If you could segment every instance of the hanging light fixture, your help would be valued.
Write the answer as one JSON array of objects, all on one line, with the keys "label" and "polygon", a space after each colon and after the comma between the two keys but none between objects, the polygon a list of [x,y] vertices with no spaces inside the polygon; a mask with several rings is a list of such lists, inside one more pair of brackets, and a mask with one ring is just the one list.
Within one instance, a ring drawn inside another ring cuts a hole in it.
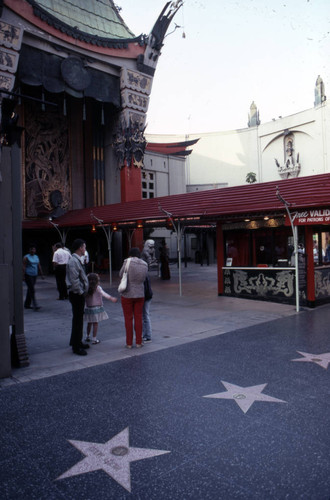
[{"label": "hanging light fixture", "polygon": [[93,223],[91,231],[92,233],[96,233],[97,232],[96,227]]},{"label": "hanging light fixture", "polygon": [[138,220],[137,223],[137,227],[138,229],[142,229],[143,227],[143,221],[142,220]]},{"label": "hanging light fixture", "polygon": [[166,220],[166,228],[170,230],[173,229],[173,223],[171,218],[169,216]]},{"label": "hanging light fixture", "polygon": [[111,224],[111,227],[112,231],[117,231],[118,229],[118,227],[116,222],[115,222]]}]

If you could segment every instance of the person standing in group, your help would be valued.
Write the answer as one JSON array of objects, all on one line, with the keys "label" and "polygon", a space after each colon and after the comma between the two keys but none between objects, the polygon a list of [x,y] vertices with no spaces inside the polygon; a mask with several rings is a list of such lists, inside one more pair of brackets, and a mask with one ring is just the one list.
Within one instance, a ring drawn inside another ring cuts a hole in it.
[{"label": "person standing in group", "polygon": [[159,257],[161,266],[160,270],[161,272],[161,279],[165,280],[169,280],[171,278],[169,266],[169,259],[168,252],[169,254],[168,248],[166,244],[165,239],[164,240],[163,238],[161,247],[159,249]]},{"label": "person standing in group", "polygon": [[[152,330],[150,312],[150,307],[153,294],[150,282],[149,276],[147,274],[144,284],[144,294],[143,317],[143,341],[148,343],[151,342]],[[150,270],[150,266],[158,262],[155,258],[155,241],[150,239],[145,242],[141,257],[148,265],[148,270]]]},{"label": "person standing in group", "polygon": [[82,342],[83,334],[83,322],[85,302],[85,295],[88,289],[88,280],[83,266],[81,262],[81,258],[84,254],[86,249],[86,244],[84,240],[80,239],[76,239],[72,245],[72,254],[67,264],[66,275],[66,280],[69,292],[69,298],[72,308],[72,325],[70,342],[73,352],[78,355],[86,355],[87,353],[85,349],[89,348],[89,344],[85,344]]},{"label": "person standing in group", "polygon": [[126,267],[129,263],[128,272],[127,288],[121,295],[121,302],[124,316],[126,333],[126,348],[132,348],[133,340],[133,318],[136,341],[136,347],[142,347],[142,316],[144,300],[144,283],[148,270],[148,266],[146,262],[140,258],[141,254],[138,248],[135,247],[130,249],[128,257],[124,262],[119,274],[120,279],[123,275]]},{"label": "person standing in group", "polygon": [[52,259],[54,269],[57,287],[58,293],[59,291],[59,296],[58,300],[68,299],[68,294],[66,282],[66,266],[70,258],[70,254],[64,247],[63,243],[60,242],[55,245],[56,250],[53,255],[53,261]]},{"label": "person standing in group", "polygon": [[86,275],[88,272],[89,258],[89,254],[87,250],[86,248],[85,253],[81,258],[81,261],[84,267]]},{"label": "person standing in group", "polygon": [[103,320],[108,319],[108,315],[105,310],[103,304],[103,298],[115,303],[117,302],[117,298],[113,297],[105,292],[99,284],[100,282],[99,275],[95,273],[91,273],[87,275],[89,285],[85,301],[85,305],[84,318],[87,323],[87,333],[86,342],[91,342],[90,333],[93,328],[93,333],[92,344],[99,344],[100,340],[97,339],[98,323]]},{"label": "person standing in group", "polygon": [[36,254],[36,247],[32,244],[29,249],[29,253],[24,256],[23,261],[23,269],[24,279],[27,286],[27,291],[24,306],[27,309],[33,309],[37,312],[40,308],[36,300],[35,293],[35,286],[39,272],[43,280],[44,278],[43,272],[41,267],[39,258]]}]

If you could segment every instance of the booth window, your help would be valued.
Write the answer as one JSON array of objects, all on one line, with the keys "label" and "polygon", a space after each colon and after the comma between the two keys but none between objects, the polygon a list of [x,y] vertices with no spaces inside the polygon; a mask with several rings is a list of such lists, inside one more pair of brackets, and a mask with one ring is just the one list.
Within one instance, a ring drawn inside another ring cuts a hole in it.
[{"label": "booth window", "polygon": [[330,232],[326,231],[318,230],[313,233],[313,254],[314,264],[319,266],[322,265],[330,265]]},{"label": "booth window", "polygon": [[240,266],[244,267],[249,265],[249,232],[239,232],[231,233],[231,232],[227,234],[226,242],[225,257],[225,261],[231,262],[231,266]]},{"label": "booth window", "polygon": [[[293,251],[291,232],[290,228],[281,227],[279,228],[266,228],[249,231],[228,231],[225,236],[225,263],[234,267],[243,267],[272,266],[285,267],[291,265],[291,258]],[[330,253],[330,244],[329,246],[329,255]]]}]

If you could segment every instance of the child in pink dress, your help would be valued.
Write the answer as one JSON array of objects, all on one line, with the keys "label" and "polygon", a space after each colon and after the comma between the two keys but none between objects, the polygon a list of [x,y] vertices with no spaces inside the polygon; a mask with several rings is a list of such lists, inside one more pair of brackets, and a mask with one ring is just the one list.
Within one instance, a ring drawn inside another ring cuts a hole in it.
[{"label": "child in pink dress", "polygon": [[104,308],[103,303],[103,297],[115,303],[117,299],[106,293],[99,284],[99,276],[95,273],[91,273],[87,275],[89,286],[87,294],[85,299],[85,303],[84,320],[87,321],[87,333],[86,342],[91,342],[90,335],[93,326],[93,335],[92,344],[98,344],[101,342],[97,338],[98,322],[109,318]]}]

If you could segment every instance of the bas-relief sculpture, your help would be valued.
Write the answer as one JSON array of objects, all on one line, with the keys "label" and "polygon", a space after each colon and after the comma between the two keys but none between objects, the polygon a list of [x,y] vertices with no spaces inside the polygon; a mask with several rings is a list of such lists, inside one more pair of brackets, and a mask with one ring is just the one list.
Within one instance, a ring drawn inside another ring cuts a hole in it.
[{"label": "bas-relief sculpture", "polygon": [[278,169],[279,174],[282,179],[286,179],[296,177],[298,177],[301,169],[301,165],[299,159],[299,152],[295,158],[294,151],[295,151],[294,146],[294,134],[286,132],[284,134],[284,165],[281,165],[277,159],[274,160]]},{"label": "bas-relief sculpture", "polygon": [[26,203],[25,208],[27,217],[60,216],[70,207],[70,173],[69,160],[68,131],[64,117],[56,113],[38,111],[35,106],[27,106],[25,122],[25,197]]},{"label": "bas-relief sculpture", "polygon": [[132,161],[134,166],[142,168],[145,148],[147,143],[144,134],[144,125],[138,122],[131,122],[127,125],[123,121],[115,135],[113,145],[118,161],[119,168],[123,168],[126,165],[131,167]]}]

